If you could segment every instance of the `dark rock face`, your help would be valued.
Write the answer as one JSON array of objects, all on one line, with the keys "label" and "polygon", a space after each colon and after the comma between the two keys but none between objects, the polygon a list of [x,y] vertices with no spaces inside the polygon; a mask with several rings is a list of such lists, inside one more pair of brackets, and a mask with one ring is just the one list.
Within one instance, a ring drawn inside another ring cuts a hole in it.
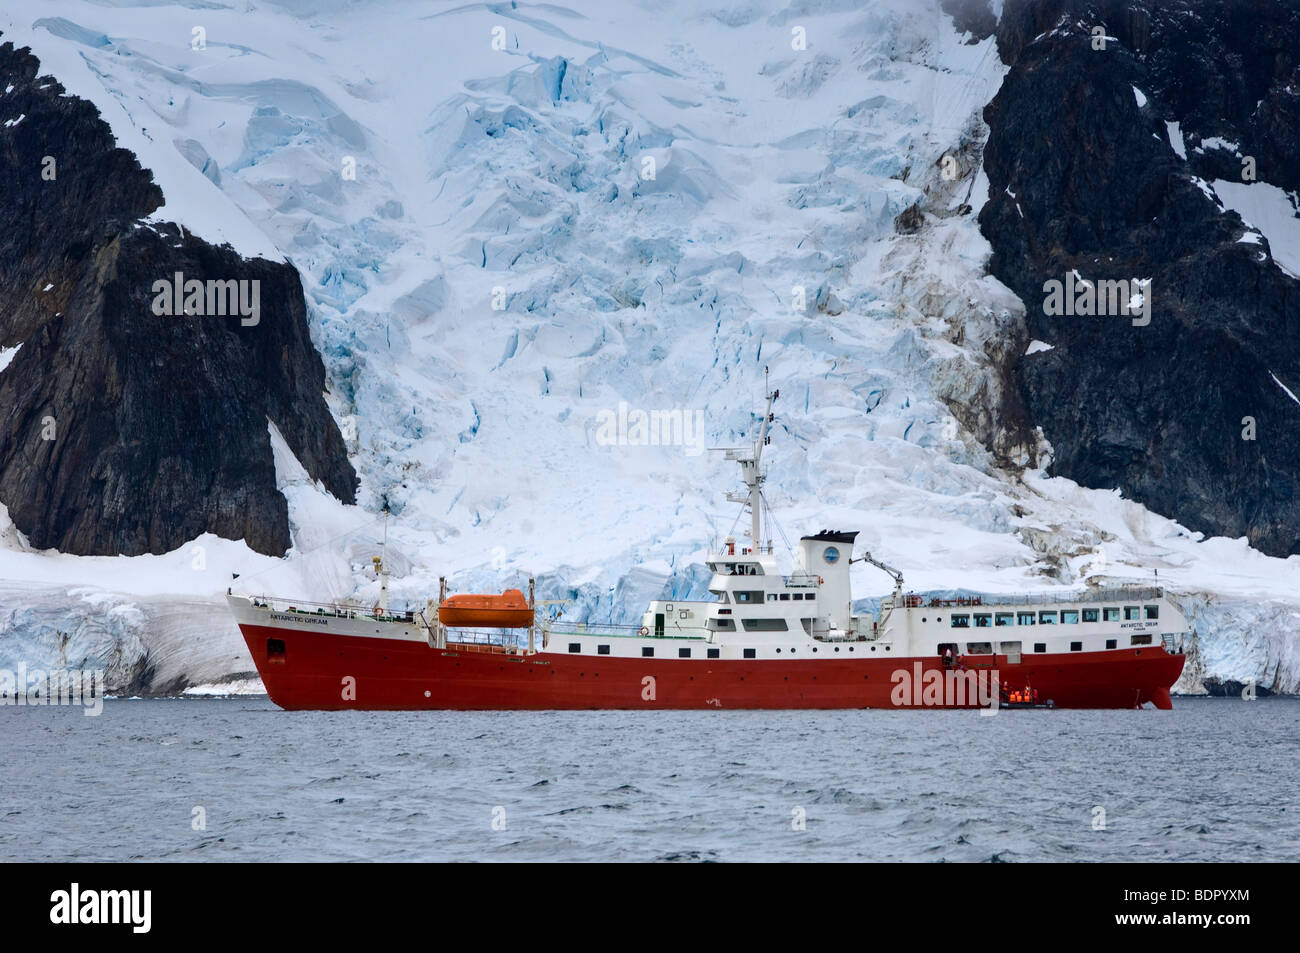
[{"label": "dark rock face", "polygon": [[975,43],[985,39],[996,31],[998,21],[992,10],[989,0],[941,0],[941,9],[950,16],[958,32],[971,34],[969,42]]},{"label": "dark rock face", "polygon": [[[1274,556],[1300,552],[1300,408],[1276,381],[1300,395],[1300,282],[1275,266],[1267,242],[1241,242],[1248,228],[1193,179],[1242,181],[1243,160],[1230,149],[1197,146],[1214,135],[1239,144],[1241,155],[1255,157],[1258,179],[1289,190],[1300,188],[1300,14],[1295,5],[1235,0],[1176,0],[1160,3],[1008,0],[997,30],[1000,55],[1012,68],[984,116],[992,129],[985,155],[991,197],[979,220],[995,251],[990,270],[1025,301],[1030,335],[1054,347],[1020,358],[1015,370],[1027,412],[1056,451],[1051,471],[1092,487],[1118,487],[1129,497],[1208,535],[1247,536],[1253,545]],[[1046,283],[1073,270],[1088,281],[1151,278],[1149,324],[1140,316],[1073,316],[1045,314]],[[1176,155],[1166,121],[1181,123],[1188,159]],[[1092,48],[1095,25],[1111,38],[1102,51]]]},{"label": "dark rock face", "polygon": [[1270,697],[1273,693],[1269,688],[1257,685],[1251,687],[1245,683],[1230,679],[1224,680],[1212,677],[1206,679],[1204,683],[1207,693],[1212,697],[1243,697],[1243,693],[1252,688],[1256,696],[1261,698]]},{"label": "dark rock face", "polygon": [[[78,554],[161,554],[204,532],[245,541],[259,553],[282,554],[290,545],[287,505],[277,486],[267,420],[274,422],[310,475],[345,503],[355,502],[356,477],[325,401],[325,368],[310,342],[302,290],[296,270],[289,264],[243,259],[228,246],[216,247],[170,226],[145,225],[140,220],[162,204],[162,193],[129,152],[115,148],[111,132],[91,104],[68,96],[51,77],[37,78],[38,62],[28,51],[0,45],[0,90],[0,120],[25,118],[0,132],[0,347],[22,346],[0,376],[0,500],[33,546]],[[178,273],[189,279],[258,281],[260,309],[256,324],[240,315],[155,315],[154,283]],[[53,181],[43,176],[48,155],[55,160]]]}]

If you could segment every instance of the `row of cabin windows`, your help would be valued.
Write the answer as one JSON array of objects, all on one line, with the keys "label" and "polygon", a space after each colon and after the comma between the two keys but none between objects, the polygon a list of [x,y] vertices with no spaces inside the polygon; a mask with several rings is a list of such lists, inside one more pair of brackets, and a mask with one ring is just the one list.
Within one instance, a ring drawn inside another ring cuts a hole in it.
[{"label": "row of cabin windows", "polygon": [[[1058,612],[1054,610],[1044,610],[1037,613],[1031,611],[1019,612],[973,613],[974,627],[980,627],[1042,624],[1047,625],[1057,624]],[[1062,624],[1078,624],[1082,612],[1082,623],[1094,623],[1100,621],[1119,621],[1121,609],[1116,607],[1078,609],[1059,611],[1059,619]],[[1158,620],[1158,605],[1141,606],[1123,606],[1123,619],[1127,621],[1140,620],[1144,615],[1147,620]],[[971,627],[972,614],[952,614],[950,625],[954,628]]]},{"label": "row of cabin windows", "polygon": [[[985,655],[993,653],[992,642],[967,642],[966,647],[966,654],[973,655]],[[1130,646],[1152,645],[1152,635],[1148,633],[1130,635]],[[1021,651],[1019,642],[1002,642],[999,646],[1004,653],[1017,653]],[[1083,651],[1083,642],[1073,640],[1070,644],[1070,652],[1078,652]],[[1034,643],[1034,653],[1044,653],[1048,652],[1046,643]],[[1118,639],[1106,639],[1105,649],[1117,649]]]},{"label": "row of cabin windows", "polygon": [[[788,624],[784,618],[768,619],[741,618],[741,623],[745,631],[756,632],[765,632],[788,631]],[[737,631],[734,619],[719,619],[707,619],[706,628],[714,631],[733,632]],[[719,610],[720,613],[724,613],[728,610]]]},{"label": "row of cabin windows", "polygon": [[[813,600],[817,597],[815,592],[804,592],[786,593],[767,593],[767,601]],[[736,603],[763,603],[764,592],[760,591],[736,591],[732,594]],[[720,601],[724,603],[728,601],[727,594],[724,592]]]},{"label": "row of cabin windows", "polygon": [[[678,658],[692,658],[692,647],[678,647]],[[582,644],[577,642],[568,643],[568,652],[572,654],[582,653]],[[710,659],[720,658],[720,648],[706,648],[706,657]],[[655,648],[651,646],[643,646],[641,650],[642,657],[655,657]],[[597,644],[597,651],[598,655],[610,655],[610,644]],[[746,658],[754,656],[746,654]],[[747,654],[753,650],[746,650]]]},{"label": "row of cabin windows", "polygon": [[[693,649],[689,647],[678,647],[678,657],[688,659],[693,657]],[[706,655],[708,659],[720,659],[720,648],[706,648]],[[643,646],[641,650],[642,657],[655,657],[655,646]],[[572,654],[582,653],[582,643],[568,643],[568,652]],[[756,648],[743,648],[743,659],[756,659]],[[597,651],[598,655],[610,655],[610,644],[597,644]],[[852,653],[855,647],[851,646],[847,649]],[[835,652],[839,652],[841,647],[835,646]],[[791,648],[791,653],[795,653],[797,649]],[[778,648],[775,652],[780,653],[782,649]],[[812,651],[818,652],[815,646]],[[971,654],[977,654],[972,650]]]}]

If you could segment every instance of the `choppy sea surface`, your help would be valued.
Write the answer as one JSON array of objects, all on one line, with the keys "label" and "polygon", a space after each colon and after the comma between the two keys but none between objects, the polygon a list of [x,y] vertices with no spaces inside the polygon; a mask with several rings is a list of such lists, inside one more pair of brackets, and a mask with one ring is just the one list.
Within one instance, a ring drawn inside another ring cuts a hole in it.
[{"label": "choppy sea surface", "polygon": [[992,718],[970,711],[417,713],[290,713],[257,699],[109,700],[98,718],[74,708],[0,708],[0,860],[327,861],[751,861],[968,861],[1297,860],[1300,850],[1300,699],[1175,699],[1174,711],[1003,711]]}]

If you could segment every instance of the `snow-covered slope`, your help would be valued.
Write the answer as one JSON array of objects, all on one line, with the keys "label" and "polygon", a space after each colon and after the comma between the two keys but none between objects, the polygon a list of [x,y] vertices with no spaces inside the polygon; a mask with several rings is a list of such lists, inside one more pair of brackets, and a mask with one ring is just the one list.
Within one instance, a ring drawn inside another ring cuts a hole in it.
[{"label": "snow-covered slope", "polygon": [[[331,376],[331,400],[362,482],[359,508],[342,507],[309,480],[280,440],[276,462],[293,520],[295,549],[285,562],[253,555],[242,544],[206,538],[169,556],[114,560],[28,552],[10,526],[0,556],[0,659],[49,659],[69,631],[74,653],[154,666],[157,684],[205,683],[252,669],[218,596],[228,586],[309,596],[373,598],[378,588],[367,571],[388,501],[393,600],[423,603],[444,574],[459,588],[499,585],[536,572],[545,595],[573,595],[576,616],[627,617],[658,592],[701,595],[703,545],[733,526],[734,465],[688,446],[607,445],[599,425],[605,413],[678,410],[703,421],[703,445],[736,445],[749,430],[768,368],[782,395],[769,466],[769,498],[788,536],[827,526],[862,529],[861,545],[902,569],[915,590],[1021,590],[1078,581],[1089,571],[1159,580],[1182,593],[1199,618],[1201,655],[1184,689],[1202,675],[1300,688],[1295,561],[1264,558],[1241,541],[1204,539],[1111,493],[1001,468],[981,444],[998,435],[996,355],[1029,347],[1019,300],[984,271],[989,251],[973,216],[986,199],[980,114],[1005,73],[992,39],[970,44],[936,7],[912,0],[807,3],[497,4],[200,2],[138,5],[65,0],[5,6],[3,38],[28,45],[72,93],[96,102],[120,141],[154,171],[168,202],[160,213],[204,238],[290,259],[301,270],[315,339]],[[854,573],[858,593],[885,589],[865,568]]]}]

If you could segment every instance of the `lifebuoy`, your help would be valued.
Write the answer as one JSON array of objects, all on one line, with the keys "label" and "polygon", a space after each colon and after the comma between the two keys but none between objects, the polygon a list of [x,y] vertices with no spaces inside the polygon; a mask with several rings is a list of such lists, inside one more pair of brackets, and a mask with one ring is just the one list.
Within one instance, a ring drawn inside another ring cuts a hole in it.
[{"label": "lifebuoy", "polygon": [[823,578],[819,576],[819,585],[823,585],[824,583],[824,578]]},{"label": "lifebuoy", "polygon": [[383,611],[380,605],[376,604],[373,608],[372,613],[375,618],[381,618],[383,614]]},{"label": "lifebuoy", "polygon": [[638,633],[641,637],[645,637],[649,635],[649,629],[643,625],[639,630]]}]

